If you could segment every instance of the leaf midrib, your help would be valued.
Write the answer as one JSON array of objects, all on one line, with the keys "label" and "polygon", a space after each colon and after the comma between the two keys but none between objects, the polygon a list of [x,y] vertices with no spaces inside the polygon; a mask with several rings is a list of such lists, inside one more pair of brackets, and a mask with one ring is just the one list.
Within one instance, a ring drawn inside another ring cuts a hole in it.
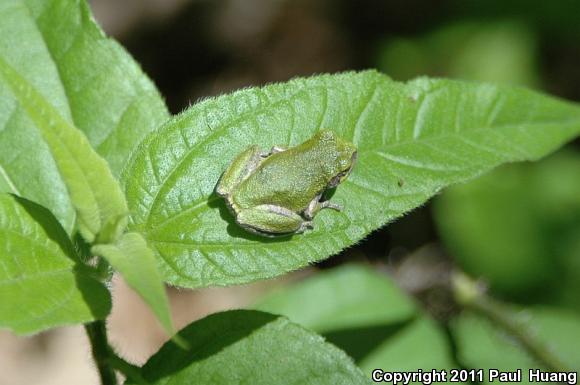
[{"label": "leaf midrib", "polygon": [[5,286],[16,284],[26,280],[52,277],[69,273],[73,273],[72,265],[68,267],[56,270],[52,270],[36,272],[31,274],[27,274],[22,276],[4,279],[5,278],[0,278],[0,287]]},{"label": "leaf midrib", "polygon": [[[58,83],[62,90],[66,104],[68,116],[73,126],[78,129],[77,120],[74,111],[71,109],[73,104],[71,101],[71,91],[67,85],[63,80],[63,71],[60,63],[56,58],[55,54],[51,49],[46,37],[39,25],[39,20],[52,8],[48,6],[44,7],[38,17],[34,17],[30,6],[23,0],[21,2],[33,23],[37,32],[41,38],[42,43],[48,55],[51,62],[56,70],[58,79]],[[127,110],[133,106],[138,100],[137,95],[134,91],[130,96],[129,101],[125,106],[123,112],[117,121],[117,124],[110,129],[100,140],[99,142],[94,144],[95,149],[101,148],[102,145],[107,142],[114,133],[116,128]],[[75,30],[76,34],[71,40],[70,45],[61,53],[61,57],[66,56],[75,45],[82,34],[86,32],[82,23],[83,17],[83,9],[78,9],[81,16],[81,27]],[[106,76],[103,72],[86,80],[83,85],[89,84],[95,77]],[[146,95],[150,93],[155,94],[157,90],[147,90]],[[113,72],[117,70],[112,67],[106,69]],[[106,36],[102,36],[106,41]]]},{"label": "leaf midrib", "polygon": [[11,192],[19,196],[23,196],[22,195],[16,187],[11,179],[2,165],[1,163],[0,166],[0,178],[1,176],[8,186],[12,191]]},{"label": "leaf midrib", "polygon": [[[55,252],[50,249],[50,245],[59,245],[44,234],[43,235],[47,237],[45,243],[41,243],[42,241],[38,235],[43,234],[37,230],[39,229],[32,229],[33,235],[32,239],[26,236],[25,231],[27,230],[24,228],[16,228],[8,226],[0,227],[0,233],[10,233],[20,238],[25,241],[30,242],[36,245],[40,248],[50,252]],[[60,247],[56,246],[60,251]]]},{"label": "leaf midrib", "polygon": [[[298,95],[306,91],[306,88],[301,88],[298,92],[292,93],[289,97],[278,100],[276,102],[262,106],[260,108],[251,110],[239,115],[233,120],[225,122],[214,128],[210,126],[211,130],[209,134],[197,142],[184,153],[181,159],[178,160],[168,171],[166,176],[160,181],[158,183],[160,187],[153,197],[152,202],[148,211],[145,215],[145,225],[149,226],[150,214],[156,203],[159,195],[165,186],[167,181],[172,178],[174,174],[190,156],[195,155],[197,149],[215,136],[222,133],[223,130],[249,116],[260,113],[260,112],[291,100]],[[215,103],[215,99],[211,99],[198,105],[197,105],[195,110],[190,113],[194,116],[198,115],[204,107],[205,103],[209,104],[213,102]],[[171,119],[167,124],[171,124],[179,115],[175,119]],[[176,129],[180,130],[183,128],[179,127]]]},{"label": "leaf midrib", "polygon": [[[38,24],[38,19],[34,17],[31,8],[25,1],[21,1],[20,4],[29,17],[33,22],[35,28],[41,38],[42,43],[49,57],[50,61],[55,68],[58,79],[58,83],[61,88],[62,93],[65,99],[67,112],[74,126],[74,117],[70,108],[71,106],[70,98],[67,87],[65,85],[62,79],[62,71],[55,59],[54,54],[51,50],[43,33]],[[2,166],[0,164],[0,175],[4,177],[8,184],[16,195],[23,196],[13,183]],[[77,214],[75,209],[70,213],[72,226],[76,221]],[[31,88],[33,89],[48,103],[45,96],[29,83]],[[39,15],[39,19],[43,15],[49,7],[44,7],[42,11]],[[14,8],[18,9],[18,4],[15,4]],[[59,175],[62,180],[62,176],[59,171]],[[24,80],[25,76],[20,75]],[[5,58],[2,59],[7,63]],[[52,107],[57,111],[57,108]]]},{"label": "leaf midrib", "polygon": [[[458,131],[441,133],[437,135],[423,136],[415,140],[411,139],[392,143],[377,147],[368,151],[384,158],[383,152],[402,146],[426,143],[452,138],[456,139],[463,140],[466,133],[499,132],[503,129],[513,129],[518,130],[532,126],[563,125],[567,125],[580,124],[580,118],[577,119],[567,119],[563,121],[555,121],[551,120],[538,122],[533,122],[522,124],[507,124],[484,128],[480,128],[466,129]],[[199,211],[195,209],[202,209],[210,203],[218,200],[219,198],[212,198],[196,201],[191,207],[181,211],[175,215],[169,216],[161,222],[152,225],[151,220],[151,214],[154,208],[165,183],[172,177],[168,175],[160,186],[157,192],[154,196],[147,215],[144,227],[149,232],[154,231],[168,222],[186,214],[190,215]],[[194,152],[196,148],[204,142],[209,139],[209,135],[189,150],[186,155],[176,163],[177,165],[171,169],[170,174],[173,174],[186,159]],[[425,191],[419,190],[411,194],[419,194],[430,193],[430,191]],[[469,167],[450,171],[459,172],[468,170]],[[414,165],[415,168],[426,168],[419,165]],[[357,185],[357,186],[369,190],[366,186]],[[477,146],[473,143],[467,143],[475,148]],[[486,150],[481,147],[480,148],[493,154],[492,150]],[[220,131],[225,125],[215,129]],[[348,180],[344,183],[354,183]],[[370,190],[376,193],[380,193],[378,191]],[[236,122],[232,123],[228,123],[227,126]]]},{"label": "leaf midrib", "polygon": [[[38,321],[47,318],[61,309],[70,301],[74,294],[74,290],[70,287],[65,298],[64,297],[54,306],[48,310],[38,315],[30,317],[30,314],[26,319],[24,322],[19,322],[15,325],[21,325],[19,326],[25,325],[34,324],[34,321]],[[73,323],[72,320],[69,324]],[[17,329],[19,328],[14,328]]]},{"label": "leaf midrib", "polygon": [[[168,170],[166,175],[160,180],[156,180],[159,187],[152,197],[152,201],[147,211],[144,216],[145,227],[149,228],[151,223],[151,213],[157,204],[159,196],[165,188],[166,184],[188,159],[195,154],[197,149],[215,136],[222,133],[223,130],[250,116],[254,116],[265,110],[270,109],[280,104],[287,103],[299,95],[310,90],[314,90],[328,92],[329,87],[322,85],[309,86],[303,86],[297,91],[272,102],[268,102],[256,109],[251,109],[242,114],[238,115],[235,119],[222,123],[216,127],[212,127],[209,134],[197,142],[185,152],[179,160]],[[354,129],[358,126],[358,122],[368,107],[370,100],[374,98],[381,81],[386,82],[392,82],[392,79],[381,79],[373,82],[372,87],[372,91],[369,91],[370,96],[359,113],[357,119]],[[199,104],[195,106],[193,111],[188,112],[193,116],[199,115],[206,106],[216,102],[215,97]],[[410,143],[415,143],[419,140],[413,139],[395,143],[392,145],[402,145]],[[510,127],[516,127],[519,125],[500,125],[492,128],[496,129],[500,129],[505,126]],[[182,115],[178,115],[165,124],[170,124],[178,118],[182,118]],[[465,129],[457,132],[453,132],[454,135],[466,131]],[[444,138],[446,135],[438,135],[439,138]],[[177,130],[181,131],[183,128],[178,126]],[[152,172],[156,168],[152,163]],[[469,131],[476,131],[479,129],[469,129]],[[432,139],[432,137],[421,137],[427,139]],[[527,124],[544,124],[546,123],[533,123]],[[491,128],[484,128],[480,130],[488,130]],[[372,147],[369,151],[375,151]],[[353,130],[352,135],[356,134]]]},{"label": "leaf midrib", "polygon": [[[76,124],[71,109],[71,103],[70,96],[66,87],[62,79],[62,71],[55,58],[54,54],[51,50],[45,36],[40,28],[38,24],[38,19],[43,16],[49,7],[45,6],[42,11],[37,18],[34,17],[32,11],[30,7],[26,2],[22,0],[21,2],[29,15],[30,19],[34,21],[34,25],[37,31],[41,38],[41,40],[45,49],[48,54],[50,60],[56,70],[56,72],[58,79],[58,83],[62,90],[66,103],[67,111],[73,125],[76,127]],[[45,100],[46,98],[44,95],[37,91],[36,91],[40,96],[41,94]],[[31,89],[34,88],[30,82]],[[20,75],[24,78],[26,77]]]}]

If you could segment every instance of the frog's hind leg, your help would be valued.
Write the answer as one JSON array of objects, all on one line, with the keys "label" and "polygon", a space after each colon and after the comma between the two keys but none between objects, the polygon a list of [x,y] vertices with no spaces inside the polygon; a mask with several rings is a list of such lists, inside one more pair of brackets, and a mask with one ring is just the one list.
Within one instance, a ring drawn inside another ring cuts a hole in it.
[{"label": "frog's hind leg", "polygon": [[322,202],[320,201],[322,194],[319,194],[311,201],[307,208],[304,212],[304,216],[309,220],[313,219],[316,214],[321,210],[325,208],[333,209],[337,211],[341,211],[342,207],[340,205],[327,201]]},{"label": "frog's hind leg", "polygon": [[222,175],[216,187],[216,193],[221,196],[227,196],[233,189],[236,186],[250,174],[255,170],[263,158],[265,154],[261,152],[259,147],[255,145],[249,147],[237,156]]},{"label": "frog's hind leg", "polygon": [[236,217],[236,222],[241,226],[252,232],[266,236],[273,236],[294,233],[300,233],[313,226],[310,221],[306,221],[299,215],[285,208],[278,206],[265,204],[246,209],[241,210]]}]

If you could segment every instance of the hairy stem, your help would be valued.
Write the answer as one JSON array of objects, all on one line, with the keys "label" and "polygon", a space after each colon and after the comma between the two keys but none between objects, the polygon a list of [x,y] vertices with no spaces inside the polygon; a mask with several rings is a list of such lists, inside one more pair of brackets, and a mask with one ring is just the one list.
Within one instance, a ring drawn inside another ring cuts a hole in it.
[{"label": "hairy stem", "polygon": [[551,349],[535,337],[526,322],[523,322],[514,311],[504,304],[487,296],[478,284],[462,273],[457,273],[454,277],[454,291],[457,301],[462,305],[484,316],[495,325],[513,337],[527,353],[548,370],[559,372],[569,372],[570,370],[551,350]]},{"label": "hairy stem", "polygon": [[110,358],[113,353],[108,343],[105,321],[101,320],[85,324],[85,329],[90,341],[92,350],[92,354],[100,377],[101,385],[116,385],[118,384],[115,372],[110,362]]},{"label": "hairy stem", "polygon": [[132,364],[112,352],[109,357],[109,361],[114,368],[123,374],[127,378],[138,384],[146,385],[147,383],[144,379],[141,374],[141,370],[139,367]]}]

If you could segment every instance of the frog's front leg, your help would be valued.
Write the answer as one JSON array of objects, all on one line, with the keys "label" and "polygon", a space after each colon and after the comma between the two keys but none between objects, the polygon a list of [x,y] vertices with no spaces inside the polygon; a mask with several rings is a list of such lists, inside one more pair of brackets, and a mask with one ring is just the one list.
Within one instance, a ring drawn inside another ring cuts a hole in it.
[{"label": "frog's front leg", "polygon": [[290,210],[280,206],[266,204],[240,210],[236,218],[236,222],[241,226],[251,231],[262,235],[271,236],[293,233],[299,233],[303,232],[308,228],[312,228],[311,222],[305,220],[299,215]]},{"label": "frog's front leg", "polygon": [[224,197],[231,193],[234,188],[250,174],[255,170],[261,161],[267,154],[262,153],[257,145],[254,145],[249,147],[237,156],[228,167],[222,175],[216,187],[216,193],[219,195]]},{"label": "frog's front leg", "polygon": [[312,200],[304,212],[304,216],[309,220],[313,219],[316,214],[321,210],[325,208],[333,209],[337,211],[341,211],[343,209],[340,205],[327,201],[322,202],[320,201],[322,194],[319,194]]},{"label": "frog's front leg", "polygon": [[268,155],[268,156],[274,154],[282,152],[287,150],[287,147],[285,147],[276,145],[272,147]]}]

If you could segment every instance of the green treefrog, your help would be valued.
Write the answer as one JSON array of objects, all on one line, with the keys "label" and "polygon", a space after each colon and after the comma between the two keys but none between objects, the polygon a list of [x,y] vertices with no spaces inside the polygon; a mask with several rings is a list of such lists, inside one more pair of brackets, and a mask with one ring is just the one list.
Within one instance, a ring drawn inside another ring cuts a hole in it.
[{"label": "green treefrog", "polygon": [[257,145],[250,146],[236,157],[222,175],[216,187],[216,193],[224,198],[237,223],[247,231],[268,237],[302,232],[312,227],[312,219],[321,209],[328,208],[341,210],[340,206],[329,201],[321,200],[325,191],[338,185],[348,176],[354,165],[357,155],[357,150],[354,144],[342,139],[331,130],[321,130],[308,140],[292,148],[286,148],[275,146],[268,152],[262,152]]}]

